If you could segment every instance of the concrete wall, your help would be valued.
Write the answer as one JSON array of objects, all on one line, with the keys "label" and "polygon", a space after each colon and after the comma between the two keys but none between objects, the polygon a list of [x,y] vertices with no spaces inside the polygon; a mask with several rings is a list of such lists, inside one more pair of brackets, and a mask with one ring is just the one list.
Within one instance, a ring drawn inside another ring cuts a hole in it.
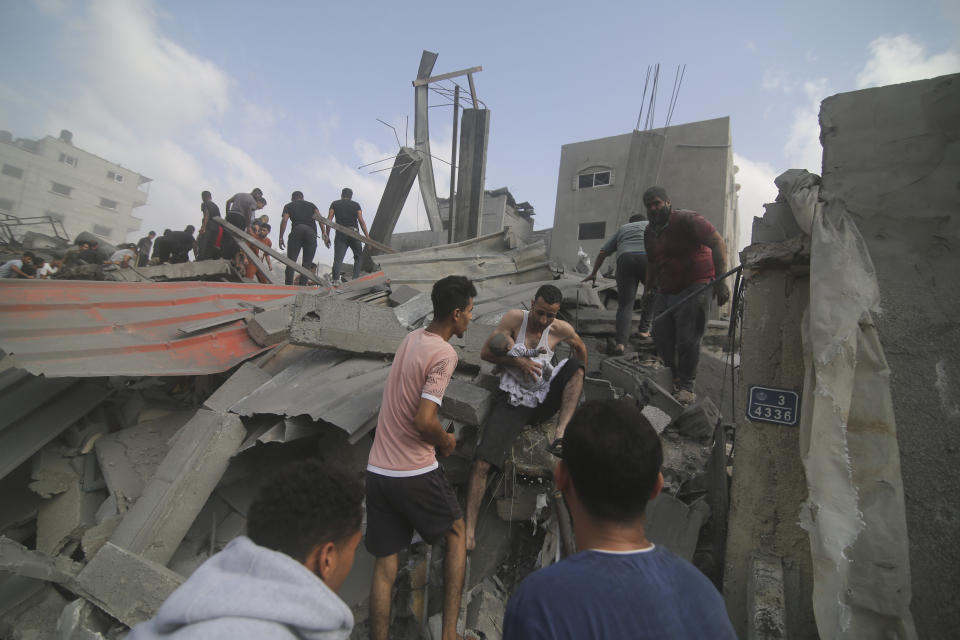
[{"label": "concrete wall", "polygon": [[[146,203],[148,193],[140,188],[149,182],[148,178],[82,150],[61,139],[48,136],[40,140],[23,140],[0,142],[0,164],[22,170],[22,178],[0,173],[0,210],[20,218],[50,215],[61,220],[71,240],[82,231],[89,231],[114,243],[126,241],[127,233],[140,230],[142,220],[133,215],[133,209]],[[72,188],[68,196],[52,191],[53,182]],[[102,198],[116,203],[115,210],[102,205]],[[26,227],[44,233],[50,233],[49,229]],[[72,159],[70,165],[63,160]]]},{"label": "concrete wall", "polygon": [[751,568],[751,553],[761,550],[783,557],[787,626],[791,638],[817,638],[812,606],[812,567],[808,534],[799,527],[800,504],[807,498],[806,483],[799,448],[798,428],[748,420],[746,416],[747,387],[753,384],[802,392],[804,371],[800,324],[809,299],[809,279],[804,275],[795,275],[789,268],[747,271],[745,276],[741,363],[736,392],[735,442],[723,590],[731,620],[739,637],[747,638],[747,591]]},{"label": "concrete wall", "polygon": [[[718,228],[730,247],[728,262],[736,264],[736,244],[739,227],[736,215],[736,196],[729,117],[672,126],[666,132],[662,129],[627,134],[564,145],[561,152],[551,257],[566,264],[576,264],[577,247],[581,246],[593,257],[603,244],[603,239],[581,240],[579,236],[580,223],[605,222],[605,237],[609,237],[634,212],[643,208],[640,197],[647,186],[658,183],[667,189],[675,206],[698,211]],[[578,175],[605,169],[611,170],[610,184],[598,187],[578,188]]]},{"label": "concrete wall", "polygon": [[954,638],[960,625],[960,547],[955,543],[960,526],[960,446],[957,435],[960,429],[960,303],[956,281],[960,263],[960,74],[939,78],[836,95],[822,102],[820,116],[823,145],[823,197],[844,200],[869,248],[879,282],[883,313],[876,321],[890,369],[905,494],[913,592],[912,610],[919,638]]}]

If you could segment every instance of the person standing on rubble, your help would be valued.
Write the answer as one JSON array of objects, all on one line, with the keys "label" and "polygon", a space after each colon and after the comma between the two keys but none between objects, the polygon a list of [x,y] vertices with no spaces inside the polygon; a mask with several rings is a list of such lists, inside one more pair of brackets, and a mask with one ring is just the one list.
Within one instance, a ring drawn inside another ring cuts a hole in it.
[{"label": "person standing on rubble", "polygon": [[[328,214],[328,219],[334,219],[339,224],[356,230],[359,225],[365,237],[369,238],[368,230],[362,215],[360,204],[352,200],[353,191],[349,188],[343,188],[340,199],[331,203]],[[354,259],[353,268],[353,279],[360,277],[362,262],[362,243],[359,239],[350,237],[338,230],[334,242],[334,260],[332,268],[332,276],[335,283],[340,280],[342,264],[348,246],[352,251]],[[330,247],[329,228],[323,225],[323,239],[325,246]]]},{"label": "person standing on rubble", "polygon": [[202,220],[198,240],[200,252],[197,260],[205,260],[218,259],[220,255],[220,249],[222,245],[222,236],[226,233],[222,226],[218,224],[221,214],[219,208],[213,200],[211,192],[207,190],[201,192],[201,206]]},{"label": "person standing on rubble", "polygon": [[470,322],[476,289],[468,277],[449,276],[434,283],[431,294],[434,311],[433,320],[427,327],[410,332],[398,348],[386,384],[366,473],[367,507],[366,549],[376,558],[372,579],[369,610],[371,639],[382,640],[388,639],[392,590],[398,569],[398,552],[410,545],[414,530],[430,545],[445,538],[446,546],[443,574],[442,636],[443,640],[455,640],[464,579],[466,556],[464,522],[456,496],[437,461],[437,454],[448,457],[457,445],[455,435],[445,431],[437,413],[458,360],[456,352],[449,342],[452,336],[462,337]]},{"label": "person standing on rubble", "polygon": [[[644,297],[657,288],[653,313],[655,318],[693,292],[726,271],[726,248],[722,237],[713,225],[697,212],[673,209],[665,188],[653,185],[642,196],[649,220],[643,239],[649,260]],[[675,382],[674,396],[681,404],[688,405],[695,401],[694,387],[700,355],[700,345],[706,325],[710,302],[709,289],[705,289],[656,322],[652,329],[658,353],[666,366],[672,370]],[[730,290],[724,282],[716,281],[712,291],[720,307],[730,299]]]},{"label": "person standing on rubble", "polygon": [[[618,305],[616,317],[616,344],[613,355],[622,355],[625,351],[628,343],[635,299],[639,284],[646,282],[647,258],[644,237],[645,230],[648,225],[645,213],[637,213],[630,217],[628,223],[621,226],[616,233],[605,242],[601,249],[591,272],[582,282],[596,281],[596,276],[607,256],[617,253],[616,274]],[[649,330],[652,296],[644,295],[642,299],[639,337],[649,339],[650,335]]]},{"label": "person standing on rubble", "polygon": [[[314,203],[305,200],[302,192],[298,190],[292,193],[290,202],[284,206],[279,232],[279,249],[284,250],[284,241],[283,236],[289,219],[291,226],[291,230],[287,240],[287,255],[292,261],[296,262],[301,251],[303,251],[302,264],[305,268],[309,269],[317,250],[317,224],[314,216],[321,217],[320,211]],[[285,284],[291,286],[294,282],[294,268],[287,266],[285,272]]]},{"label": "person standing on rubble", "polygon": [[[570,323],[557,318],[563,297],[557,286],[546,284],[537,289],[530,311],[509,310],[482,347],[481,358],[499,367],[512,367],[515,375],[523,376],[532,381],[542,378],[545,365],[551,361],[556,346],[562,341],[571,347],[574,355],[552,368],[546,393],[532,391],[511,383],[513,376],[501,375],[501,390],[485,423],[476,450],[469,481],[466,510],[466,542],[468,551],[476,547],[475,532],[480,506],[486,487],[490,466],[501,469],[513,441],[527,425],[547,420],[560,410],[555,437],[560,439],[580,400],[587,361],[587,348]],[[522,357],[500,355],[492,346],[501,334],[507,337],[510,344],[521,345],[526,349],[543,349],[537,357]]]},{"label": "person standing on rubble", "polygon": [[[255,188],[249,193],[240,193],[236,194],[225,202],[226,221],[243,231],[248,228],[256,211],[261,209],[267,204],[260,188]],[[238,241],[226,231],[223,238],[221,254],[223,258],[233,261],[239,250]]]},{"label": "person standing on rubble", "polygon": [[663,460],[662,445],[654,429],[632,400],[588,401],[575,412],[558,450],[560,460],[554,471],[554,481],[570,509],[578,553],[528,576],[512,594],[504,617],[503,640],[656,639],[736,639],[721,593],[699,570],[664,547],[650,543],[645,534],[645,507],[662,489],[664,480],[660,471]]},{"label": "person standing on rubble", "polygon": [[144,267],[148,265],[152,245],[156,235],[155,231],[151,230],[148,235],[140,239],[137,243],[137,252],[138,258],[136,267]]},{"label": "person standing on rubble", "polygon": [[297,462],[267,481],[257,494],[248,512],[247,535],[235,538],[224,549],[207,560],[162,604],[154,618],[135,627],[127,637],[131,640],[206,638],[256,638],[260,639],[319,638],[343,640],[349,637],[355,621],[349,606],[337,595],[352,567],[361,536],[363,490],[357,475],[310,460]]}]

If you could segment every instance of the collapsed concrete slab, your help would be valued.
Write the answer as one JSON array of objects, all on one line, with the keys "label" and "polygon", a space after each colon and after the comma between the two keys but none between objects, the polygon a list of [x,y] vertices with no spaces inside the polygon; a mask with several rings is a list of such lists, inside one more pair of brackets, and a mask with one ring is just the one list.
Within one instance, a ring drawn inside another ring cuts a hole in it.
[{"label": "collapsed concrete slab", "polygon": [[294,307],[292,324],[290,330],[290,340],[293,344],[348,351],[352,353],[393,355],[407,334],[407,330],[402,327],[391,309],[369,305],[360,302],[304,295],[298,295]]},{"label": "collapsed concrete slab", "polygon": [[202,408],[180,432],[173,446],[144,490],[142,495],[124,517],[111,538],[112,543],[155,562],[164,563],[169,561],[186,532],[219,481],[231,456],[236,452],[246,436],[246,431],[238,416],[231,414],[222,415]]},{"label": "collapsed concrete slab", "polygon": [[247,324],[248,331],[252,339],[261,346],[271,346],[279,343],[288,338],[291,324],[293,311],[291,306],[284,306],[262,311],[254,314]]},{"label": "collapsed concrete slab", "polygon": [[251,361],[242,365],[212,394],[205,400],[203,406],[211,410],[222,413],[226,412],[235,404],[247,396],[273,377]]}]

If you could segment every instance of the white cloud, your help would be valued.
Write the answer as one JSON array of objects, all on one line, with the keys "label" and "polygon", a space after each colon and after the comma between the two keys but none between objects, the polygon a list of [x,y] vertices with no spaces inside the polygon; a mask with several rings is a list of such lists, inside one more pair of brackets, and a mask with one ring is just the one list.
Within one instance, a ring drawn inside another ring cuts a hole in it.
[{"label": "white cloud", "polygon": [[876,39],[870,43],[870,58],[856,78],[857,87],[862,88],[907,82],[960,72],[960,51],[952,49],[940,53],[928,55],[923,45],[916,42],[907,34],[895,36],[884,36]]},{"label": "white cloud", "polygon": [[785,146],[784,151],[789,168],[796,168],[805,169],[813,173],[820,174],[822,165],[822,149],[819,139],[820,130],[818,118],[820,102],[831,93],[826,80],[821,78],[816,80],[803,82],[803,88],[806,104],[794,110],[793,119]]},{"label": "white cloud", "polygon": [[[243,190],[251,189],[256,186],[261,188],[268,200],[272,202],[282,200],[281,187],[266,168],[262,166],[248,153],[242,149],[228,142],[217,132],[207,129],[200,132],[199,139],[209,153],[219,160],[226,171],[225,179],[229,185],[244,185]],[[197,178],[191,179],[195,183]]]},{"label": "white cloud", "polygon": [[735,176],[735,181],[740,187],[738,194],[738,210],[740,221],[740,237],[738,241],[738,251],[749,244],[754,217],[762,217],[764,212],[763,205],[774,201],[778,193],[774,180],[779,173],[773,167],[766,163],[753,161],[734,153],[734,163],[740,169]]}]

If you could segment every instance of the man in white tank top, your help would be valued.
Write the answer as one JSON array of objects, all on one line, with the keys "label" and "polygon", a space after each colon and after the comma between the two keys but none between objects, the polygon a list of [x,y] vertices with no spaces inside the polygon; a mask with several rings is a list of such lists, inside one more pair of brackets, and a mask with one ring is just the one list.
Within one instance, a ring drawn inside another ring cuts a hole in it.
[{"label": "man in white tank top", "polygon": [[[475,548],[475,530],[479,507],[485,492],[490,466],[500,468],[513,441],[525,426],[548,419],[560,410],[555,438],[560,439],[580,400],[587,359],[587,347],[570,324],[558,318],[563,293],[554,285],[544,285],[537,290],[529,311],[509,310],[484,345],[480,355],[483,359],[510,371],[510,377],[522,377],[533,382],[543,380],[544,362],[549,361],[556,346],[563,341],[573,349],[573,355],[551,371],[547,392],[531,400],[528,393],[500,393],[481,433],[470,475],[466,509],[466,545],[468,550]],[[518,357],[490,348],[505,336],[513,344],[528,349],[545,349],[541,357]]]}]

